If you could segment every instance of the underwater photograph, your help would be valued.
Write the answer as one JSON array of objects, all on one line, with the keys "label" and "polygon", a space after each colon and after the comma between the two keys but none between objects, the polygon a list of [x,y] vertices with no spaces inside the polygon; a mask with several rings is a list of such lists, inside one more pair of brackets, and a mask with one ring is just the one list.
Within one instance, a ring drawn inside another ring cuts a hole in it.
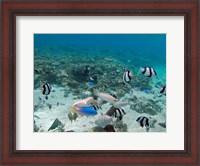
[{"label": "underwater photograph", "polygon": [[33,114],[34,122],[33,127],[34,132],[166,132],[166,38],[166,34],[34,34],[34,107]]}]

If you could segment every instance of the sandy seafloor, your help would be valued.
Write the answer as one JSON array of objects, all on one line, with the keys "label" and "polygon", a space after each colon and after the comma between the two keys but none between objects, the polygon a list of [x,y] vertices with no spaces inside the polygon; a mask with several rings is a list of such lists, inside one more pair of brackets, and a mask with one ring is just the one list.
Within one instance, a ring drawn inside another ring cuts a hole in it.
[{"label": "sandy seafloor", "polygon": [[[48,130],[57,117],[64,125],[64,132],[73,130],[75,132],[88,132],[92,127],[96,126],[95,121],[101,114],[105,114],[111,106],[109,103],[107,103],[101,106],[103,108],[98,110],[98,114],[94,116],[88,116],[90,117],[83,116],[79,116],[76,120],[71,122],[68,117],[68,114],[70,110],[69,107],[75,103],[75,102],[80,100],[73,97],[73,95],[69,93],[68,98],[64,97],[64,91],[66,91],[66,88],[58,87],[52,85],[52,93],[48,96],[48,100],[46,100],[44,94],[43,96],[40,89],[34,90],[34,104],[41,104],[43,107],[34,112],[35,125],[39,128],[38,132],[59,132],[56,129],[48,131]],[[139,113],[131,109],[129,104],[123,108],[127,114],[123,116],[123,123],[126,123],[128,128],[127,132],[146,132],[146,129],[141,127],[137,121],[136,123],[136,119],[141,116],[145,116],[149,118],[150,116],[150,121],[157,120],[153,127],[150,128],[149,132],[166,132],[166,128],[161,127],[158,123],[162,123],[166,121],[166,96],[157,94],[147,94],[141,91],[135,90],[133,95],[140,97],[145,96],[145,98],[154,99],[159,98],[158,103],[164,107],[160,110],[158,114],[153,116],[145,113]],[[131,97],[130,94],[126,94],[125,97],[119,100],[125,100]],[[88,98],[90,93],[90,92],[86,90],[82,93],[88,94]],[[53,106],[50,110],[47,104],[48,103]],[[39,100],[39,97],[42,98],[42,101]],[[113,122],[117,119],[113,118]],[[59,102],[59,105],[56,103]],[[44,104],[42,104],[43,102],[44,100]]]}]

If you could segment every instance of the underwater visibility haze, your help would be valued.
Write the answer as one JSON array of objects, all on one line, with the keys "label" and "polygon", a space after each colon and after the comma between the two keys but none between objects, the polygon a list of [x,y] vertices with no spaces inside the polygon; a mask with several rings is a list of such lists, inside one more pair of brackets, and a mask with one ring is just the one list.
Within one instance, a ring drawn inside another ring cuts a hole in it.
[{"label": "underwater visibility haze", "polygon": [[166,34],[34,34],[34,128],[34,132],[166,132]]}]

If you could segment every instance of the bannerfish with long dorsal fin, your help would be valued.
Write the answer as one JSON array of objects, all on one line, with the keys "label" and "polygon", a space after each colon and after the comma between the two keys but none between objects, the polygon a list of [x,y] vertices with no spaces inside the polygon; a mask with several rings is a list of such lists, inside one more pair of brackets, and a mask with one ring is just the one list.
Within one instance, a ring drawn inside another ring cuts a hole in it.
[{"label": "bannerfish with long dorsal fin", "polygon": [[45,97],[46,101],[48,99],[48,95],[49,95],[52,89],[51,85],[48,83],[46,83],[42,86],[43,88],[42,94],[47,96]]},{"label": "bannerfish with long dorsal fin", "polygon": [[117,107],[114,113],[114,117],[118,119],[118,120],[122,120],[124,114],[125,116],[126,112],[121,108],[120,109],[118,108]]},{"label": "bannerfish with long dorsal fin", "polygon": [[98,105],[92,105],[91,107],[96,110],[98,110],[102,108]]},{"label": "bannerfish with long dorsal fin", "polygon": [[161,88],[160,91],[161,94],[166,95],[166,86],[165,86]]},{"label": "bannerfish with long dorsal fin", "polygon": [[141,127],[144,127],[145,125],[146,129],[147,133],[148,132],[150,127],[150,123],[148,118],[143,116],[139,116],[141,117],[138,117],[136,121],[140,124]]},{"label": "bannerfish with long dorsal fin", "polygon": [[132,77],[130,70],[128,70],[126,69],[123,75],[123,80],[125,83],[129,83],[131,81]]},{"label": "bannerfish with long dorsal fin", "polygon": [[143,68],[141,67],[140,69],[143,75],[144,75],[149,78],[153,77],[151,76],[156,76],[157,74],[155,70],[153,68],[149,67],[145,67]]}]

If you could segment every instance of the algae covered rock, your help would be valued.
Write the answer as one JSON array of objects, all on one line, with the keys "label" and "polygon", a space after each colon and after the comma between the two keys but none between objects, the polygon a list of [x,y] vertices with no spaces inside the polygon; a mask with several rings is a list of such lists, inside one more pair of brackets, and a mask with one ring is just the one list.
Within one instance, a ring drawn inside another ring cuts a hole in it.
[{"label": "algae covered rock", "polygon": [[63,125],[61,121],[57,118],[55,120],[48,130],[49,131],[54,129],[58,127],[63,127]]}]

